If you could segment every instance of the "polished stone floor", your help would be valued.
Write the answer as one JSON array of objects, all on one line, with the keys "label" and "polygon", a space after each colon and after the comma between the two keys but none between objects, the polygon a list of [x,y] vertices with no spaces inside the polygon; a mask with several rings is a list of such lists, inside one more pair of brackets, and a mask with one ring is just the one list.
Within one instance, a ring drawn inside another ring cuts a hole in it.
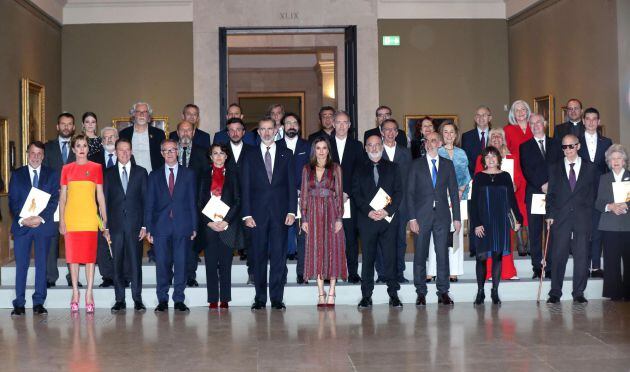
[{"label": "polished stone floor", "polygon": [[476,308],[469,304],[460,304],[451,309],[434,305],[421,309],[408,306],[401,310],[391,310],[385,305],[375,306],[372,311],[359,312],[354,306],[339,306],[334,310],[318,311],[315,307],[294,306],[283,312],[269,310],[253,313],[248,308],[235,307],[226,312],[210,312],[203,308],[193,308],[189,314],[173,313],[155,315],[151,309],[146,313],[113,315],[99,308],[93,317],[82,313],[73,318],[67,310],[51,310],[48,317],[34,317],[29,308],[25,317],[11,319],[9,310],[0,310],[0,370],[5,371],[144,371],[425,371],[630,371],[630,304],[595,300],[584,306],[566,302],[551,306],[530,302],[508,302],[497,308],[487,303],[484,307]]}]

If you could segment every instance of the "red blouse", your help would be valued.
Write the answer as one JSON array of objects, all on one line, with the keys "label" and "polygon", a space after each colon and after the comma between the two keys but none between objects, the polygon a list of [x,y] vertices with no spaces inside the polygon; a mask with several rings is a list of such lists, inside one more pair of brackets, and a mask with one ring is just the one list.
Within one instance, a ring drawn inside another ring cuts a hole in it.
[{"label": "red blouse", "polygon": [[504,126],[505,135],[506,139],[506,145],[509,149],[510,153],[518,157],[520,153],[519,148],[521,144],[534,137],[528,122],[525,132],[522,130],[518,124],[508,124]]},{"label": "red blouse", "polygon": [[222,193],[222,189],[224,184],[225,178],[225,167],[221,167],[219,168],[213,165],[212,166],[212,179],[211,186],[210,190],[212,195],[220,197]]}]

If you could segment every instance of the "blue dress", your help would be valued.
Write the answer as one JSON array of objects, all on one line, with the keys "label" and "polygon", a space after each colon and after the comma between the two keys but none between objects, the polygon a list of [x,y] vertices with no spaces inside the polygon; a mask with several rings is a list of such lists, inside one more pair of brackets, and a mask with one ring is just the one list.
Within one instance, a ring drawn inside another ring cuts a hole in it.
[{"label": "blue dress", "polygon": [[463,200],[467,199],[467,197],[469,190],[468,184],[470,183],[471,178],[470,173],[468,167],[468,158],[464,150],[458,147],[454,146],[453,151],[453,158],[450,158],[447,148],[441,147],[438,150],[438,155],[452,161],[454,165],[458,186],[460,188],[466,185],[466,189],[465,189],[461,199]]}]

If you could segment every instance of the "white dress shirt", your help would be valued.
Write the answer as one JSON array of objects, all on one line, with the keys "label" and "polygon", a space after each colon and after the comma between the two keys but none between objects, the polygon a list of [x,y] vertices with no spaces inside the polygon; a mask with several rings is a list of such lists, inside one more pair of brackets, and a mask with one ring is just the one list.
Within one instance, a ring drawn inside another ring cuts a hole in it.
[{"label": "white dress shirt", "polygon": [[597,141],[598,139],[596,131],[594,134],[590,134],[587,132],[585,132],[584,135],[587,148],[591,162],[594,162],[597,148]]},{"label": "white dress shirt", "polygon": [[165,172],[166,182],[168,186],[168,183],[170,175],[170,170],[168,169],[172,168],[173,169],[174,179],[174,183],[175,185],[177,181],[178,168],[178,164],[172,165],[174,166],[170,166],[167,164],[165,164]]},{"label": "white dress shirt", "polygon": [[618,174],[613,171],[612,171],[614,178],[614,182],[622,182],[623,180],[623,176],[625,172],[625,171],[623,168],[619,174]]},{"label": "white dress shirt", "polygon": [[335,136],[335,140],[340,163],[341,164],[343,160],[342,160],[345,147],[347,139],[347,137],[343,139],[339,139],[339,138]]},{"label": "white dress shirt", "polygon": [[[123,169],[125,169],[127,173],[128,181],[130,178],[130,176],[131,162],[129,161],[124,165],[120,163],[118,163],[118,169],[121,182],[122,182],[123,178]],[[168,176],[167,178],[167,186],[168,184]]]},{"label": "white dress shirt", "polygon": [[298,136],[293,137],[295,138],[290,138],[287,136],[284,137],[286,144],[287,148],[289,148],[295,155],[295,150],[297,145],[298,137]]},{"label": "white dress shirt", "polygon": [[243,148],[243,143],[241,140],[238,144],[234,144],[231,140],[230,143],[230,144],[233,156],[234,156],[234,161],[237,162],[240,157],[241,152]]},{"label": "white dress shirt", "polygon": [[[574,162],[575,164],[573,168],[575,172],[576,176],[576,183],[578,179],[581,166],[581,158],[578,156]],[[567,177],[570,177],[570,169],[571,169],[569,160],[565,157],[564,159],[564,163],[567,174]]]},{"label": "white dress shirt", "polygon": [[484,139],[487,145],[489,141],[488,136],[488,128],[484,129],[486,130],[481,130],[481,129],[477,127],[478,135],[479,140],[481,141],[482,135],[480,134],[484,133]]},{"label": "white dress shirt", "polygon": [[58,139],[58,143],[60,150],[61,154],[63,154],[63,143],[66,142],[66,147],[68,155],[69,158],[71,151],[71,138],[64,138],[59,136]]},{"label": "white dress shirt", "polygon": [[432,160],[434,159],[438,161],[435,162],[436,169],[438,170],[439,173],[439,165],[440,161],[439,160],[440,156],[438,155],[437,154],[435,158],[432,157],[427,153],[426,157],[429,168],[432,177],[433,175],[433,164]]},{"label": "white dress shirt", "polygon": [[[104,163],[107,168],[110,153],[107,152],[107,150],[103,149],[104,159]],[[112,157],[111,157],[113,164],[116,164],[117,160],[116,152],[115,151],[111,153]]]},{"label": "white dress shirt", "polygon": [[396,145],[395,145],[392,147],[386,146],[388,145],[383,144],[385,152],[387,153],[389,160],[393,162],[394,160],[395,153],[396,149]]},{"label": "white dress shirt", "polygon": [[[269,151],[271,156],[271,163],[272,173],[273,171],[275,162],[276,148],[275,142],[269,146]],[[260,149],[262,154],[263,162],[264,162],[266,151],[267,153],[267,148],[268,146],[261,142],[260,145]]]}]

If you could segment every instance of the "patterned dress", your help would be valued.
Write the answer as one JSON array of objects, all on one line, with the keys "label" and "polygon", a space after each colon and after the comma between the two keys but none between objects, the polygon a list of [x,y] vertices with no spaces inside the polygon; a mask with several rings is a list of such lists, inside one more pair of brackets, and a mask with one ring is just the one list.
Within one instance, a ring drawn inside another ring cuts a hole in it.
[{"label": "patterned dress", "polygon": [[66,259],[67,263],[95,263],[97,250],[97,233],[99,224],[97,216],[97,206],[95,197],[97,184],[102,185],[103,181],[102,168],[100,164],[89,162],[79,165],[73,161],[62,168],[61,179],[61,186],[67,186],[67,196],[64,217],[67,231],[65,237]]},{"label": "patterned dress", "polygon": [[306,236],[304,274],[304,279],[315,279],[319,274],[323,279],[334,278],[347,279],[347,271],[345,251],[345,237],[343,229],[334,234],[334,226],[336,221],[341,221],[343,214],[343,199],[341,167],[334,163],[331,168],[324,170],[321,180],[316,180],[316,171],[308,164],[303,168],[300,198],[300,206],[302,217],[302,222],[308,222],[309,230]]},{"label": "patterned dress", "polygon": [[102,140],[100,137],[90,138],[88,137],[87,141],[88,143],[88,157],[90,157],[99,152],[102,148]]}]

